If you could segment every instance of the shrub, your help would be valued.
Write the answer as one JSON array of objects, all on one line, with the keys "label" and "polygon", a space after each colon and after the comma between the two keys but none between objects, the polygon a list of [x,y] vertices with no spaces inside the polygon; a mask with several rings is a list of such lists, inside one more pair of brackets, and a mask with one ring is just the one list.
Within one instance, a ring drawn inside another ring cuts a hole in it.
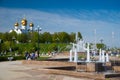
[{"label": "shrub", "polygon": [[8,56],[0,56],[0,61],[8,61]]},{"label": "shrub", "polygon": [[15,56],[13,60],[22,60],[26,58],[23,56]]},{"label": "shrub", "polygon": [[50,57],[40,57],[36,59],[39,61],[44,61],[48,59]]},{"label": "shrub", "polygon": [[0,56],[0,61],[8,61],[8,57],[13,57],[13,60],[22,60],[26,58],[23,56]]}]

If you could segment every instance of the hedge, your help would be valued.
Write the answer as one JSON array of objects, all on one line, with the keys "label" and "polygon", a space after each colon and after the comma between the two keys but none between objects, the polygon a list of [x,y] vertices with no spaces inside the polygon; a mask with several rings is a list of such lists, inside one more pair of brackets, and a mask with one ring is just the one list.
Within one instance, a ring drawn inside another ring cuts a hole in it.
[{"label": "hedge", "polygon": [[[26,58],[23,56],[14,56],[13,55],[13,60],[22,60]],[[12,57],[12,56],[0,56],[0,61],[8,61],[8,57]]]}]

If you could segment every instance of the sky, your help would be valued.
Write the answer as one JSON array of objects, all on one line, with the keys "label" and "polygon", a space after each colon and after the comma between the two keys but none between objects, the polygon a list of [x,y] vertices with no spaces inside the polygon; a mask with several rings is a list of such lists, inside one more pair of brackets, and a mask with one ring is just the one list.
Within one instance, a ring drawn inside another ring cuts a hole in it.
[{"label": "sky", "polygon": [[0,0],[0,32],[8,32],[9,30],[14,28],[14,23],[18,22],[20,24],[21,19],[25,17],[28,21],[28,25],[31,22],[35,23],[34,24],[34,28],[38,26],[38,25],[42,28],[42,32],[49,32],[53,33],[56,32],[60,32],[64,31],[69,33],[74,32],[81,32],[82,35],[84,40],[88,42],[94,42],[96,37],[96,41],[98,42],[102,39],[105,44],[110,47],[112,46],[115,47],[120,47],[120,4],[120,0]]}]

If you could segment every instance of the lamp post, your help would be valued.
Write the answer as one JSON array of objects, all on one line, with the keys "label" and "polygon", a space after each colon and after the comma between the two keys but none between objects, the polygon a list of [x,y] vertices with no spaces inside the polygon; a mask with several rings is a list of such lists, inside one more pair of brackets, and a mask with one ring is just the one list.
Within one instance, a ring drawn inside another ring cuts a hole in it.
[{"label": "lamp post", "polygon": [[57,44],[57,53],[59,53],[59,47],[58,42],[59,44],[59,38],[58,37],[56,38]]},{"label": "lamp post", "polygon": [[100,40],[100,44],[101,46],[100,47],[103,51],[105,48],[105,46],[103,42],[104,41],[102,36]]},{"label": "lamp post", "polygon": [[[15,45],[14,44],[16,39],[14,35],[12,38],[13,42],[13,49],[14,51]],[[11,49],[11,51],[12,51],[12,50]]]},{"label": "lamp post", "polygon": [[38,58],[39,56],[40,45],[39,34],[41,30],[42,30],[40,26],[38,25],[36,29],[36,30],[38,33],[38,50],[37,48]]}]

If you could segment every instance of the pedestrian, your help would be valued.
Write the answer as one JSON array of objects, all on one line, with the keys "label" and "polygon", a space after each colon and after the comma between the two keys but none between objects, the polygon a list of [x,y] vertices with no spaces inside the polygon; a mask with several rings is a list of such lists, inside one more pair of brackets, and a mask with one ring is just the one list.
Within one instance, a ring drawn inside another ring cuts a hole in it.
[{"label": "pedestrian", "polygon": [[35,53],[33,51],[31,54],[31,59],[34,60],[35,58]]},{"label": "pedestrian", "polygon": [[39,58],[38,57],[38,52],[36,50],[35,55],[35,59]]},{"label": "pedestrian", "polygon": [[26,60],[28,60],[29,54],[26,50],[25,55]]}]

